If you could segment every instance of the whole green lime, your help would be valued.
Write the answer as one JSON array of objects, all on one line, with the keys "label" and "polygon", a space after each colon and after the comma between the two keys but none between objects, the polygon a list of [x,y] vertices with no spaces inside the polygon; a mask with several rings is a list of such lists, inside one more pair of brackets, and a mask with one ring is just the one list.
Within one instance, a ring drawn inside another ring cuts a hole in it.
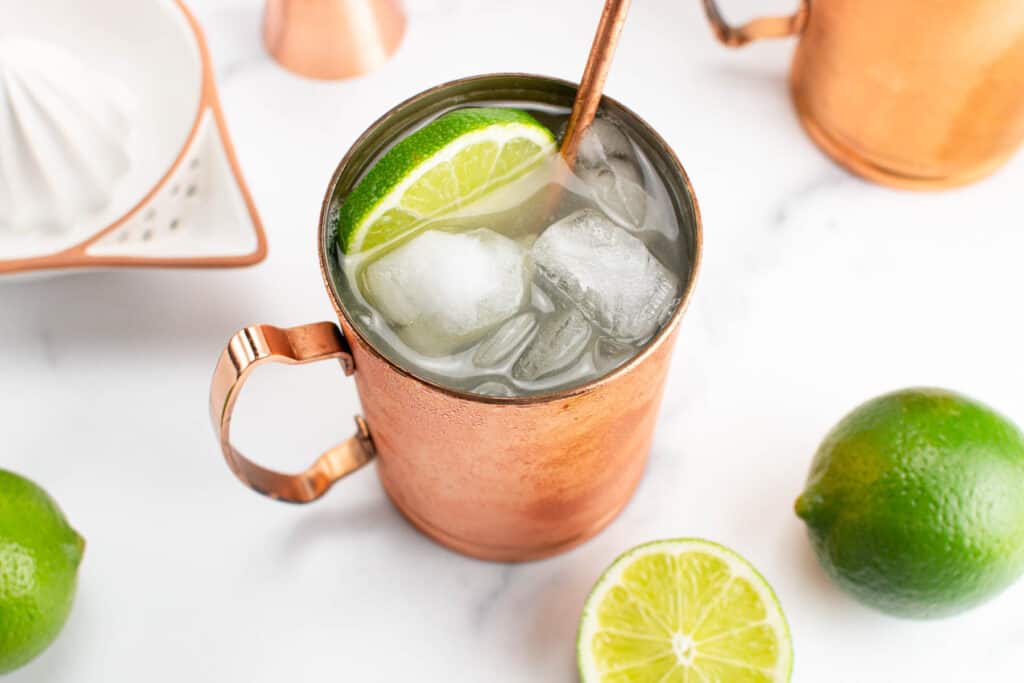
[{"label": "whole green lime", "polygon": [[60,632],[69,614],[75,594],[77,571],[84,549],[84,541],[68,523],[58,506],[47,493],[31,481],[0,468],[0,674],[11,671],[27,663],[48,647]]},{"label": "whole green lime", "polygon": [[982,404],[947,390],[918,388],[900,391],[869,400],[849,414],[828,434],[816,453],[804,492],[796,502],[796,512],[806,523],[809,537],[822,566],[839,585],[864,602],[894,616],[933,618],[956,614],[988,600],[1014,582],[1024,570],[1024,436],[1014,424]]}]

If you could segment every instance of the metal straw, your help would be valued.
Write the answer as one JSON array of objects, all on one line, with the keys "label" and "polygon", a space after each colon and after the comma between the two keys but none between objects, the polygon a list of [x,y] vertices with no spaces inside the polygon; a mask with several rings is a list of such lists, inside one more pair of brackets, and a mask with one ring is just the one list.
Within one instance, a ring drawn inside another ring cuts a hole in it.
[{"label": "metal straw", "polygon": [[560,153],[566,165],[570,170],[574,168],[577,153],[582,137],[593,121],[598,107],[620,34],[624,24],[631,0],[606,0],[576,97],[573,108],[561,146]]}]

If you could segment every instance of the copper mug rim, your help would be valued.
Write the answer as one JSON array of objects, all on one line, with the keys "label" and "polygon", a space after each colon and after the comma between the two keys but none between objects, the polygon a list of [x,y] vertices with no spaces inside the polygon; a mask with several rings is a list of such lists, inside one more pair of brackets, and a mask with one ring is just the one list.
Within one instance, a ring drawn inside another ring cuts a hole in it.
[{"label": "copper mug rim", "polygon": [[[457,86],[474,85],[501,79],[526,79],[539,81],[576,90],[579,84],[563,79],[530,73],[512,72],[497,72],[454,79],[435,86],[407,98],[381,115],[351,144],[332,175],[323,200],[317,228],[317,245],[321,276],[336,313],[345,319],[349,330],[359,338],[362,347],[402,375],[432,390],[460,400],[482,403],[518,405],[556,401],[588,393],[615,380],[646,360],[677,327],[690,302],[700,270],[703,248],[703,224],[698,201],[691,181],[673,149],[655,129],[634,111],[607,95],[602,96],[600,108],[611,107],[630,117],[661,150],[672,169],[680,178],[693,211],[693,253],[683,292],[671,317],[635,356],[618,367],[587,382],[552,391],[510,397],[492,396],[461,391],[413,373],[381,352],[367,339],[342,303],[329,270],[330,250],[332,246],[329,216],[337,185],[354,158],[381,126],[411,105]],[[360,179],[368,169],[372,156],[355,177]]]}]

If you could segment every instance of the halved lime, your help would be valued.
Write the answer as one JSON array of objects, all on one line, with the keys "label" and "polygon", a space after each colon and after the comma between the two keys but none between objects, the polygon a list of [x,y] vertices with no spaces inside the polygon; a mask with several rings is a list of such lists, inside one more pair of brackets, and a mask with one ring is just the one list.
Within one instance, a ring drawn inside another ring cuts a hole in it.
[{"label": "halved lime", "polygon": [[419,229],[435,218],[463,206],[531,170],[553,154],[556,146],[553,134],[525,111],[507,108],[467,108],[447,113],[399,142],[378,161],[345,200],[340,209],[336,227],[340,246],[345,254],[365,252],[390,243]]},{"label": "halved lime", "polygon": [[714,543],[696,539],[663,540],[636,547],[620,556],[603,575],[589,596],[581,620],[578,643],[578,661],[583,683],[783,683],[791,679],[792,653],[788,625],[772,589],[755,568],[733,551]]}]

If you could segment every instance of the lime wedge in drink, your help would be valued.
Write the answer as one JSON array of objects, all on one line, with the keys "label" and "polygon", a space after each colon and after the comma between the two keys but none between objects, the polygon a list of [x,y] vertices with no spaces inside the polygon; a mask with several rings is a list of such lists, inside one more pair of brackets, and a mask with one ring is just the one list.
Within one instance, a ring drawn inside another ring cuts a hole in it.
[{"label": "lime wedge in drink", "polygon": [[435,218],[467,204],[535,168],[554,153],[557,144],[551,132],[526,112],[505,108],[467,108],[447,113],[399,142],[377,162],[344,201],[340,209],[336,226],[339,243],[344,253],[351,254],[370,251],[413,233]]},{"label": "lime wedge in drink", "polygon": [[656,541],[633,549],[620,556],[599,580],[587,601],[581,621],[578,644],[579,669],[583,683],[783,683],[790,680],[792,651],[787,623],[771,587],[748,562],[729,549],[707,541],[692,539]]}]

